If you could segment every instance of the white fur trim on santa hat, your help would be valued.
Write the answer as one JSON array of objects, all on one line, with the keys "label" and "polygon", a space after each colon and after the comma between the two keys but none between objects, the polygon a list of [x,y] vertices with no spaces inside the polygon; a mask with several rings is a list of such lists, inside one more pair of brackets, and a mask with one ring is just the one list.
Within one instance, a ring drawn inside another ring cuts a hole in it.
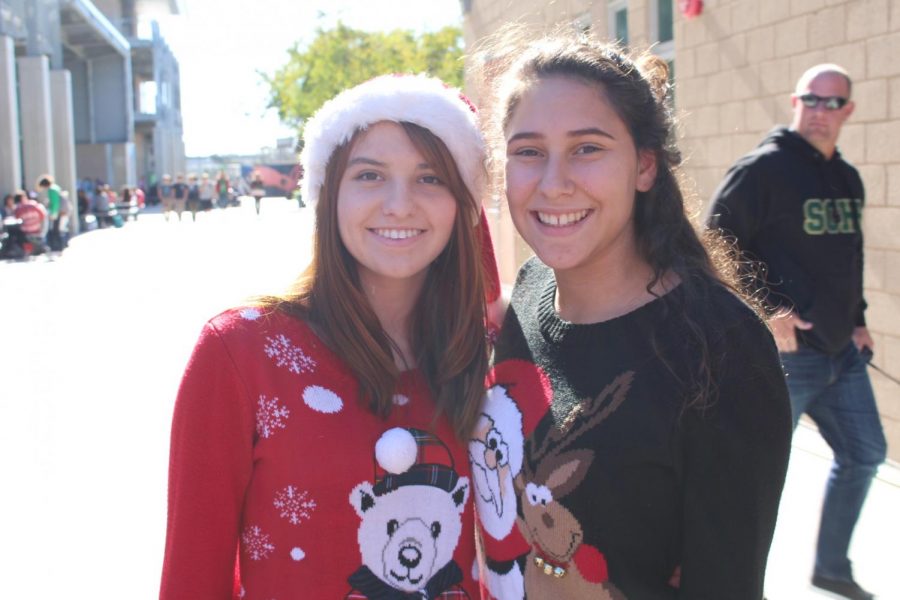
[{"label": "white fur trim on santa hat", "polygon": [[438,79],[422,75],[383,75],[342,92],[324,104],[306,123],[303,130],[304,145],[300,158],[303,169],[302,198],[317,203],[324,182],[326,166],[334,150],[347,141],[359,130],[381,121],[408,122],[424,127],[444,142],[454,159],[465,183],[476,202],[481,203],[486,183],[484,139],[479,129],[477,117],[458,89],[448,87]]}]

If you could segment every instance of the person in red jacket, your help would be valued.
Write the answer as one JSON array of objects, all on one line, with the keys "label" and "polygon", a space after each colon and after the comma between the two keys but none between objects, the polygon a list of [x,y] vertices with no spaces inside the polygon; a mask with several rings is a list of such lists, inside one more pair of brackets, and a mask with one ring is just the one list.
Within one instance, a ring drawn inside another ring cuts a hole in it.
[{"label": "person in red jacket", "polygon": [[48,228],[48,214],[46,209],[43,205],[32,198],[23,190],[18,190],[14,195],[15,206],[14,217],[22,222],[15,237],[15,243],[20,245],[25,256],[32,254],[39,254],[45,251],[46,247],[43,241]]},{"label": "person in red jacket", "polygon": [[204,327],[179,389],[172,426],[167,536],[160,599],[379,598],[476,598],[474,516],[467,444],[481,406],[488,363],[486,304],[498,298],[497,271],[480,202],[485,192],[484,145],[473,108],[457,90],[426,76],[382,76],[346,91],[324,105],[305,126],[303,195],[317,207],[313,259],[289,294],[259,300],[213,317]]},{"label": "person in red jacket", "polygon": [[144,191],[141,186],[137,186],[133,188],[133,194],[137,200],[137,204],[140,209],[144,209],[146,205],[146,195]]},{"label": "person in red jacket", "polygon": [[14,212],[14,217],[22,220],[21,228],[25,235],[43,237],[48,214],[46,208],[41,204],[35,200],[29,197],[28,193],[20,190],[15,193],[16,208]]}]

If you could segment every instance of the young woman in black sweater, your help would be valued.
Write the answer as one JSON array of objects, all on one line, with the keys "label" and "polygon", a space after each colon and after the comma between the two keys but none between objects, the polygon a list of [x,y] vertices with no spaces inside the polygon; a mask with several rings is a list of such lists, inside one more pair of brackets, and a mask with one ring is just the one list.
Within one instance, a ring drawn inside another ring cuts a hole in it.
[{"label": "young woman in black sweater", "polygon": [[508,33],[488,49],[500,147],[509,210],[517,230],[537,255],[521,268],[498,342],[487,401],[470,449],[486,566],[483,581],[495,598],[759,599],[790,448],[791,424],[789,403],[776,348],[766,325],[736,291],[726,254],[694,231],[674,172],[680,161],[674,142],[665,63],[654,56],[632,61],[616,48],[582,37],[558,35],[531,42],[512,41]]}]

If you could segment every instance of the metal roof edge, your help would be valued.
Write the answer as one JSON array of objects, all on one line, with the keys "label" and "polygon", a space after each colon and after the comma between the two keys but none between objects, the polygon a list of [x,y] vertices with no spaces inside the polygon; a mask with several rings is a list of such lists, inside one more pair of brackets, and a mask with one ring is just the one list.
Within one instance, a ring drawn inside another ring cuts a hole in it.
[{"label": "metal roof edge", "polygon": [[130,57],[131,47],[128,41],[90,0],[60,0],[61,5],[70,7],[78,12],[86,22],[92,25],[93,27],[114,49],[125,57]]}]

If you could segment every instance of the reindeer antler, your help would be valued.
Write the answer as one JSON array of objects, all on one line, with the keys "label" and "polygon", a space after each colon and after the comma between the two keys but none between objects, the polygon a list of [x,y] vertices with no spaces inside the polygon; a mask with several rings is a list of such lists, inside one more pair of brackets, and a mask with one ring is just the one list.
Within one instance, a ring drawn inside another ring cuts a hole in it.
[{"label": "reindeer antler", "polygon": [[602,422],[623,403],[634,378],[634,371],[627,371],[618,376],[613,382],[608,385],[594,398],[576,404],[566,416],[559,426],[552,426],[539,447],[529,452],[529,457],[534,461],[541,461],[549,453],[557,454],[570,446],[583,434]]}]

